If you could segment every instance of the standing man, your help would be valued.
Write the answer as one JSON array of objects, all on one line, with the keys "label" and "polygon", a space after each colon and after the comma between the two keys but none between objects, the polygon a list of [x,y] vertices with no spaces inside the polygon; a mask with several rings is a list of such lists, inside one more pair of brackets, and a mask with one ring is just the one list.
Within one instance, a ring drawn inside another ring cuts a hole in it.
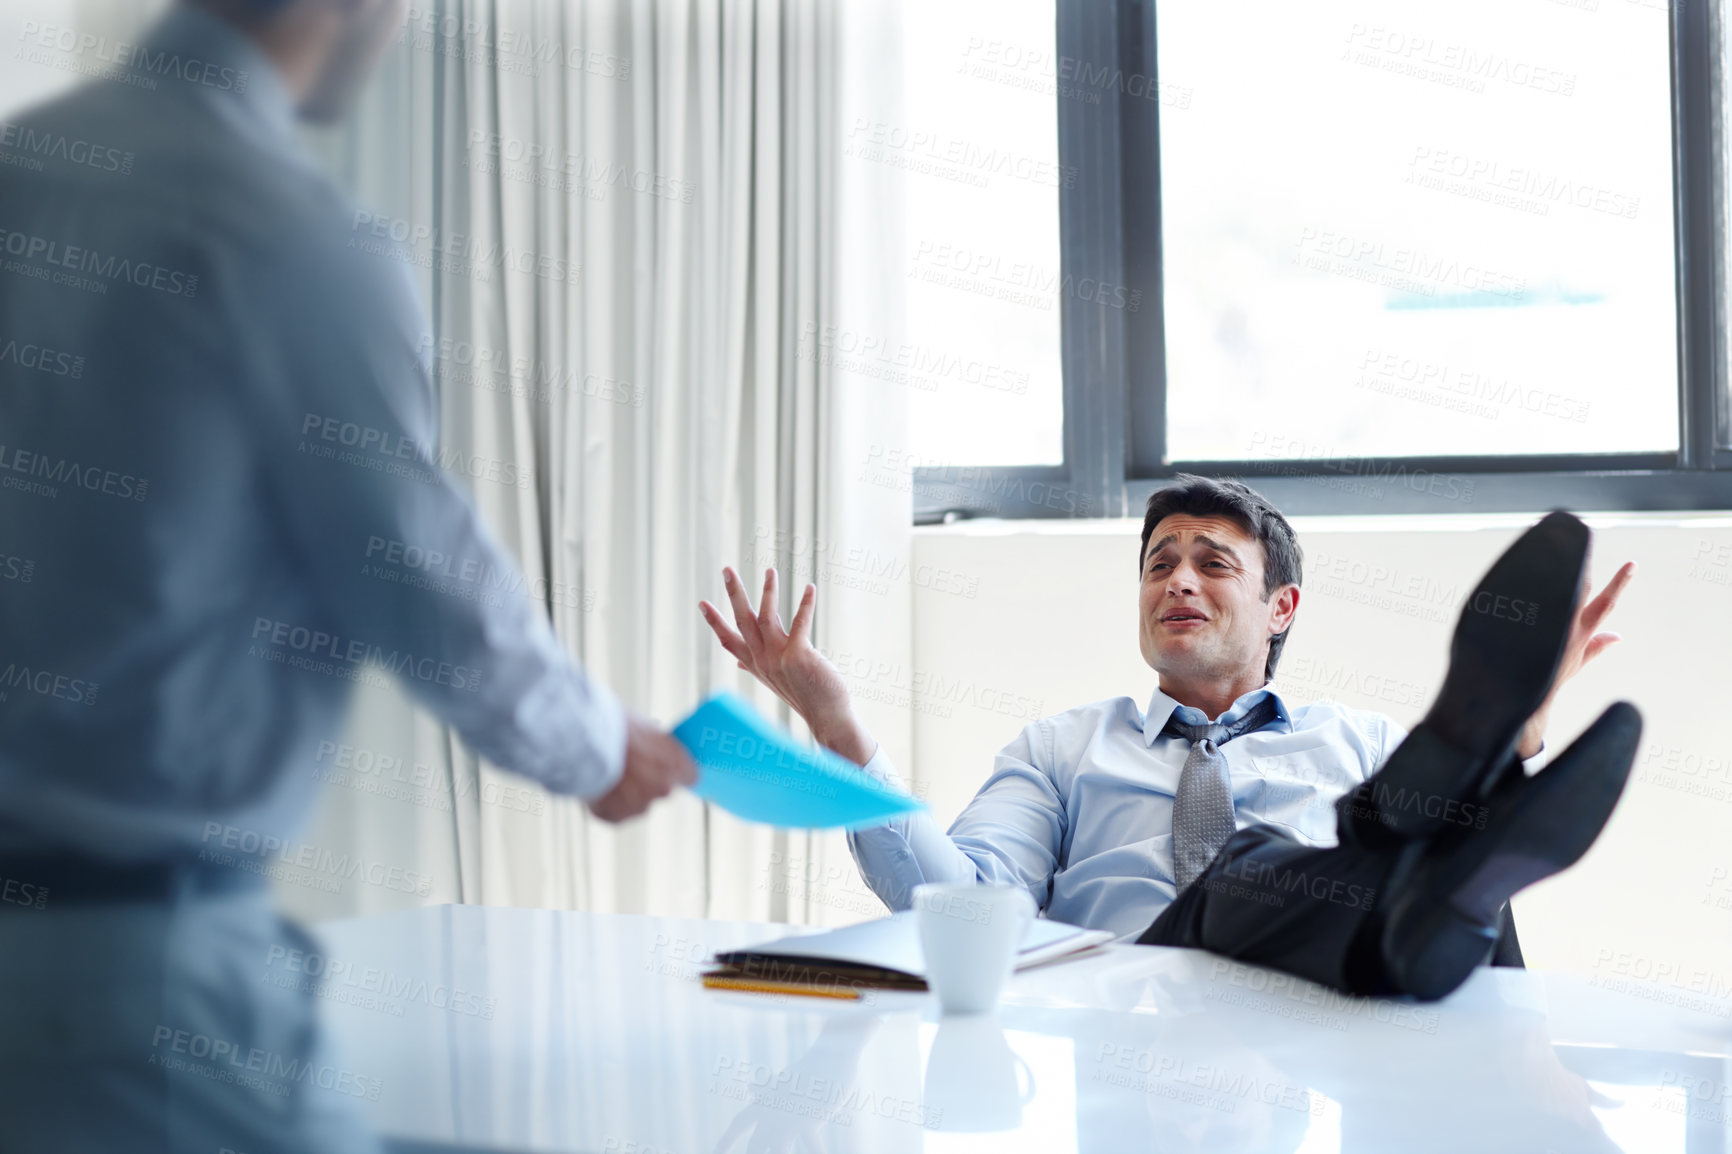
[{"label": "standing man", "polygon": [[[405,263],[360,242],[351,208],[295,146],[295,118],[328,121],[345,109],[403,17],[403,0],[182,0],[139,46],[113,46],[111,74],[4,126],[8,142],[39,162],[0,166],[0,503],[0,827],[0,885],[33,900],[0,905],[0,1129],[19,1150],[365,1151],[350,1105],[377,1092],[377,1073],[347,1070],[321,1047],[310,994],[257,981],[269,950],[311,945],[271,912],[262,870],[307,816],[317,786],[303,768],[339,727],[356,679],[383,668],[494,763],[581,798],[605,821],[628,819],[696,774],[682,747],[576,668],[462,492],[439,471],[425,328]],[[397,559],[440,557],[438,582]]]}]

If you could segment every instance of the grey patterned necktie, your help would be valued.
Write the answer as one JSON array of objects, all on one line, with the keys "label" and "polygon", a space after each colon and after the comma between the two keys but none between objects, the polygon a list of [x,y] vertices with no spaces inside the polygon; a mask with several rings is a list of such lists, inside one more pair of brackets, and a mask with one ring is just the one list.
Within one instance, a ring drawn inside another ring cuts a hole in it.
[{"label": "grey patterned necktie", "polygon": [[1278,716],[1273,698],[1267,696],[1239,720],[1227,725],[1209,723],[1191,724],[1170,716],[1160,735],[1182,737],[1193,742],[1178,783],[1173,810],[1173,858],[1177,889],[1183,891],[1204,871],[1234,833],[1235,825],[1228,762],[1218,746],[1240,735],[1262,728]]}]

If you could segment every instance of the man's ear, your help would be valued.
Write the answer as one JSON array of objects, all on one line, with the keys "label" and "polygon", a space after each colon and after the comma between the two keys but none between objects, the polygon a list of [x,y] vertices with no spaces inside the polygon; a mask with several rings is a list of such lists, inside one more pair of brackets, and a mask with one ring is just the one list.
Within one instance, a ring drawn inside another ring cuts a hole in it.
[{"label": "man's ear", "polygon": [[1289,629],[1296,615],[1300,600],[1300,590],[1297,585],[1289,584],[1280,587],[1270,599],[1271,607],[1270,631],[1272,636],[1284,633]]}]

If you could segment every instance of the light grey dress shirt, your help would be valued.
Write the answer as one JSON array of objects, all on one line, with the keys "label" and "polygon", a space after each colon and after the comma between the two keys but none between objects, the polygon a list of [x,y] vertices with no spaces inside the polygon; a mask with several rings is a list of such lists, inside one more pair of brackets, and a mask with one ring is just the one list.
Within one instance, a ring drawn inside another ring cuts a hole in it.
[{"label": "light grey dress shirt", "polygon": [[101,81],[0,125],[0,847],[0,854],[72,850],[124,861],[201,847],[213,822],[267,839],[292,832],[312,804],[315,745],[335,735],[357,679],[392,675],[490,760],[560,791],[596,797],[620,776],[626,724],[618,701],[573,666],[514,564],[489,536],[467,498],[439,469],[425,321],[401,254],[358,242],[355,211],[296,146],[290,97],[268,60],[228,25],[184,4],[175,8],[130,62],[131,82]]},{"label": "light grey dress shirt", "polygon": [[[912,887],[925,882],[1010,884],[1027,888],[1046,917],[1127,937],[1139,936],[1175,897],[1172,839],[1173,801],[1190,742],[1160,733],[1176,708],[1185,722],[1232,724],[1266,695],[1276,702],[1276,720],[1220,746],[1229,764],[1236,827],[1269,823],[1314,846],[1336,845],[1334,802],[1373,773],[1407,734],[1387,715],[1326,703],[1292,706],[1271,684],[1242,696],[1220,718],[1210,719],[1156,689],[1144,711],[1128,696],[1097,702],[1031,723],[997,755],[990,777],[946,833],[924,812],[849,835],[850,848],[867,884],[893,911],[909,907]],[[864,768],[881,779],[901,784],[882,748]]]}]

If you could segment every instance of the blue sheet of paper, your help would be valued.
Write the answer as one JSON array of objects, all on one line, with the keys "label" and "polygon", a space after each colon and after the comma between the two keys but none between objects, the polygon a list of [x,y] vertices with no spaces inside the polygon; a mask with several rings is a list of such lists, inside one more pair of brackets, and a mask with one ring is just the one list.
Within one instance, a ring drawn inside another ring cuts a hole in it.
[{"label": "blue sheet of paper", "polygon": [[842,828],[853,829],[880,824],[894,816],[925,808],[922,802],[889,788],[846,760],[826,750],[797,743],[790,734],[769,724],[738,696],[722,692],[706,701],[672,731],[700,766],[693,793],[746,820],[787,828],[810,829]]}]

